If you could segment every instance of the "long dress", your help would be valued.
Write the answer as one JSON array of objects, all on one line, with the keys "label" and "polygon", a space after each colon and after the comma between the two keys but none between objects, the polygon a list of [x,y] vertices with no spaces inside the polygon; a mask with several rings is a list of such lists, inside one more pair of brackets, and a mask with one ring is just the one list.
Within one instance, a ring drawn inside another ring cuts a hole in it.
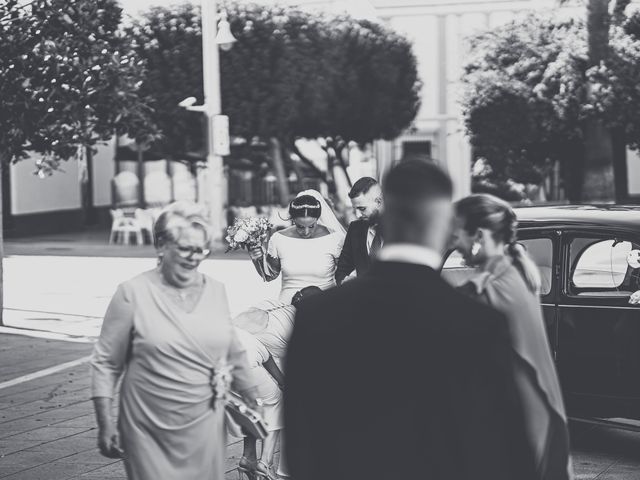
[{"label": "long dress", "polygon": [[324,290],[335,286],[335,272],[345,236],[338,232],[332,232],[324,236],[310,239],[304,239],[285,236],[281,232],[276,232],[269,241],[267,252],[269,256],[280,260],[282,281],[282,285],[279,300],[284,303],[289,304],[296,292],[305,287],[316,286]]},{"label": "long dress", "polygon": [[183,311],[163,287],[157,270],[142,274],[120,285],[107,310],[99,340],[95,346],[91,363],[93,397],[114,397],[117,381],[122,377],[118,428],[125,455],[124,464],[130,480],[218,480],[224,478],[225,450],[224,407],[214,400],[211,384],[213,365],[227,362],[234,367],[234,389],[240,393],[253,386],[245,353],[232,330],[224,285],[206,276],[201,296],[192,312]]},{"label": "long dress", "polygon": [[538,478],[542,480],[563,480],[572,478],[572,467],[570,458],[567,419],[558,379],[545,328],[544,321],[538,297],[527,288],[522,276],[509,256],[499,256],[490,260],[482,271],[459,289],[479,300],[492,306],[507,316],[512,345],[516,359],[514,375],[525,412],[527,432],[531,446],[535,456]]}]

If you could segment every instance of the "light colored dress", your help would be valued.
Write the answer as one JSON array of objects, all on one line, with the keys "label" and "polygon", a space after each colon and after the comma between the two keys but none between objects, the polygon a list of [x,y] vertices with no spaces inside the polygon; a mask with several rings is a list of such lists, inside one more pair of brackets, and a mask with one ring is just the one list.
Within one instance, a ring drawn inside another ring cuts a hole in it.
[{"label": "light colored dress", "polygon": [[134,480],[218,480],[224,478],[225,452],[224,409],[218,401],[213,406],[212,375],[214,364],[226,362],[234,367],[234,390],[241,393],[254,385],[243,349],[232,330],[224,285],[206,276],[200,300],[190,314],[181,308],[162,284],[159,271],[153,270],[120,284],[107,310],[99,339],[95,346],[91,363],[93,397],[113,397],[118,380],[122,377],[118,425],[128,478]]},{"label": "light colored dress", "polygon": [[548,339],[538,296],[528,289],[519,271],[510,256],[498,256],[489,260],[484,269],[463,286],[460,290],[491,306],[506,315],[516,361],[514,375],[524,409],[528,438],[534,453],[539,480],[563,480],[572,478],[572,468],[569,447],[567,419],[560,387]]},{"label": "light colored dress", "polygon": [[[256,395],[264,401],[263,408],[263,418],[267,424],[267,431],[277,431],[283,429],[282,406],[282,392],[273,378],[262,365],[272,356],[267,349],[255,336],[248,332],[236,327],[234,330],[238,339],[246,352],[250,369],[254,380],[256,384]],[[238,428],[229,430],[234,436],[239,437],[242,435]]]},{"label": "light colored dress", "polygon": [[335,286],[335,272],[344,241],[344,235],[339,232],[332,232],[325,236],[308,239],[304,239],[285,236],[281,232],[276,232],[269,241],[267,252],[270,257],[280,259],[282,284],[279,300],[283,303],[290,304],[295,293],[304,287],[316,286],[324,290]]}]

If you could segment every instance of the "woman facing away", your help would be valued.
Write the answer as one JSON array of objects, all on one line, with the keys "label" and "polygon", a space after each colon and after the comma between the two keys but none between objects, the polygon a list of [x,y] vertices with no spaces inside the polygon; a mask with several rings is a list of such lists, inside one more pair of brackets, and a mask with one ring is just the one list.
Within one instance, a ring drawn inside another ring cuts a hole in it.
[{"label": "woman facing away", "polygon": [[460,289],[483,302],[489,304],[506,315],[509,325],[513,351],[517,358],[515,375],[518,392],[524,405],[528,436],[540,480],[562,480],[572,478],[567,420],[560,388],[546,332],[539,299],[540,281],[539,271],[522,246],[516,242],[517,218],[510,204],[490,195],[476,193],[457,202],[453,239],[454,246],[462,255],[468,265],[477,267],[477,274]]},{"label": "woman facing away", "polygon": [[292,226],[273,234],[268,243],[266,256],[261,246],[250,249],[250,256],[258,272],[263,274],[267,281],[272,281],[282,275],[282,286],[279,300],[284,303],[289,303],[296,292],[307,286],[317,286],[324,290],[336,285],[334,275],[345,237],[345,230],[323,197],[315,190],[302,191],[290,204],[289,211]]},{"label": "woman facing away", "polygon": [[[185,202],[171,206],[160,215],[154,227],[154,239],[158,257],[158,267],[143,273],[121,284],[111,300],[91,360],[92,392],[98,424],[98,447],[103,455],[113,458],[123,457],[128,478],[132,480],[223,479],[225,463],[224,392],[231,388],[255,408],[259,403],[245,352],[233,332],[224,284],[198,272],[199,265],[209,253],[210,229],[201,206]],[[117,427],[112,417],[112,404],[120,378],[120,404]]]}]

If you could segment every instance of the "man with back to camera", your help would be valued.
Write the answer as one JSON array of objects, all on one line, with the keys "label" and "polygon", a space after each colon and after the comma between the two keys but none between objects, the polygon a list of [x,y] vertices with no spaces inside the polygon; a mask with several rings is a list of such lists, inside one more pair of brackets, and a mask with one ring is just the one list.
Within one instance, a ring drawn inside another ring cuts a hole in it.
[{"label": "man with back to camera", "polygon": [[378,226],[383,204],[381,188],[376,179],[369,177],[361,177],[353,186],[349,194],[352,205],[356,212],[358,219],[352,222],[348,229],[335,274],[336,282],[339,286],[355,269],[357,275],[361,276],[369,270],[372,260],[382,246],[382,235]]},{"label": "man with back to camera", "polygon": [[516,389],[510,340],[506,318],[501,313],[464,296],[441,279],[439,271],[450,233],[452,214],[452,186],[450,178],[433,163],[406,161],[391,169],[383,184],[385,208],[382,218],[386,242],[368,274],[309,299],[299,307],[287,355],[285,395],[285,429],[289,438],[286,447],[292,478],[299,480],[383,480],[408,478],[442,480],[532,480],[535,472],[533,454],[527,439],[523,406]]}]

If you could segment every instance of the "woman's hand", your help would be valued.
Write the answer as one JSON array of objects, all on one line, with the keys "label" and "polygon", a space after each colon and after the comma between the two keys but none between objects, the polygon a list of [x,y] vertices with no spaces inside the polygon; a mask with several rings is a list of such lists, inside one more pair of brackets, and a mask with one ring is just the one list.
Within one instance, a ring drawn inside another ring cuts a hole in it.
[{"label": "woman's hand", "polygon": [[120,446],[119,435],[115,427],[112,423],[107,426],[99,428],[98,435],[98,447],[101,454],[106,457],[116,459],[123,458],[124,453]]},{"label": "woman's hand", "polygon": [[640,304],[640,291],[636,291],[630,296],[629,300],[629,304],[636,305]]},{"label": "woman's hand", "polygon": [[254,246],[249,247],[249,254],[251,259],[254,260],[259,260],[263,258],[264,254],[262,247],[258,245],[254,245]]}]

